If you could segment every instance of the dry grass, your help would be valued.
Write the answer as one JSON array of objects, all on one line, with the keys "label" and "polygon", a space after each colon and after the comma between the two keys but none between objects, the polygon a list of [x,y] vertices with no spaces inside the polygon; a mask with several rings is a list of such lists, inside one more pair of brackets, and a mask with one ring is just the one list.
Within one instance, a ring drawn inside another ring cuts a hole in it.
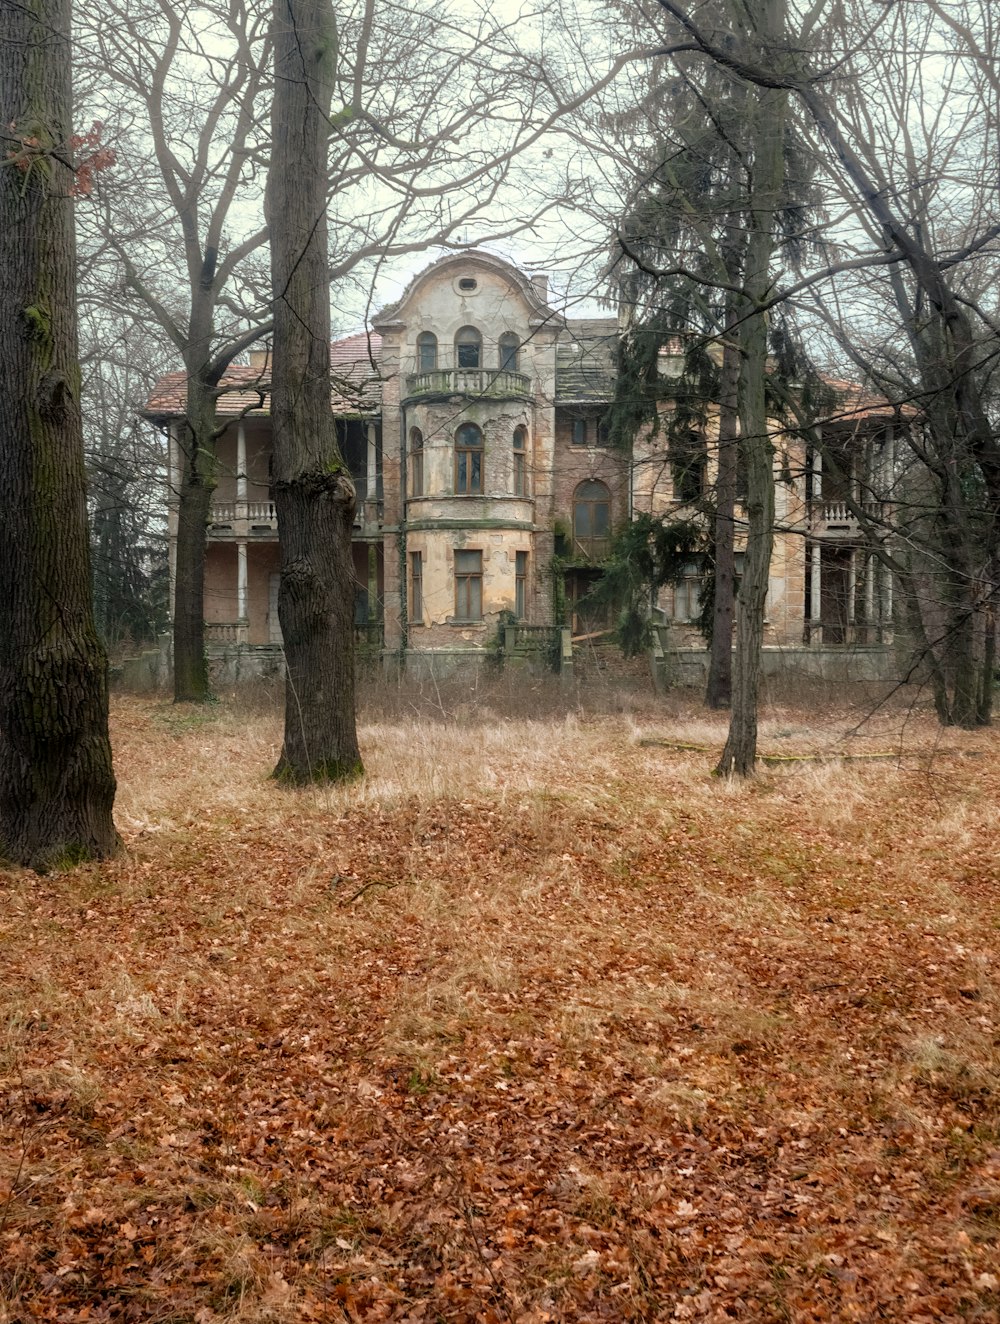
[{"label": "dry grass", "polygon": [[[0,875],[5,976],[0,992],[0,1319],[211,1321],[996,1319],[1000,1216],[1000,981],[997,974],[996,737],[938,732],[925,711],[889,705],[863,730],[846,698],[820,712],[784,698],[763,716],[762,748],[815,759],[768,766],[754,785],[730,785],[709,776],[726,724],[675,697],[654,708],[641,690],[568,693],[525,680],[469,688],[371,686],[361,714],[366,779],[343,789],[281,791],[267,779],[280,743],[280,719],[267,693],[202,711],[120,699],[114,717],[123,858],[44,879],[17,872]],[[891,751],[895,760],[843,762],[843,755]],[[707,753],[641,742],[705,745]]]}]

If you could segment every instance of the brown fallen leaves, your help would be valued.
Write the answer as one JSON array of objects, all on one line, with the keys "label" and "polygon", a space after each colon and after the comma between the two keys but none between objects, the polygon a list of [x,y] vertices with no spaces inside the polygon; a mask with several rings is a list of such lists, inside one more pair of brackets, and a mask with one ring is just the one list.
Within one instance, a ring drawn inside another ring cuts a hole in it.
[{"label": "brown fallen leaves", "polygon": [[[2,874],[3,985],[0,989],[0,1321],[106,1321],[641,1321],[997,1320],[1000,1316],[1000,1166],[996,736],[950,737],[943,755],[930,720],[909,714],[901,761],[771,767],[748,789],[713,782],[704,754],[647,746],[618,718],[522,721],[401,717],[364,726],[367,783],[339,792],[283,792],[266,781],[278,732],[272,712],[194,713],[123,699],[115,712],[120,823],[130,849],[122,860],[47,878]],[[790,714],[764,727],[764,744],[788,752],[834,750],[846,717]],[[710,723],[655,715],[644,730],[677,742],[712,739]],[[900,742],[889,716],[852,753]]]}]

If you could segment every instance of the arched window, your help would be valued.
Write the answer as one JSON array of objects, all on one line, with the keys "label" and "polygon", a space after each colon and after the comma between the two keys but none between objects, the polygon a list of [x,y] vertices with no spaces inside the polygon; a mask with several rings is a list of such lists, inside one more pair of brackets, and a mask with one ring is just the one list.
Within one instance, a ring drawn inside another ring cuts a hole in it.
[{"label": "arched window", "polygon": [[513,432],[513,491],[515,495],[523,497],[528,495],[527,480],[527,432],[523,426],[518,426]]},{"label": "arched window", "polygon": [[588,480],[579,484],[574,492],[573,515],[574,547],[577,554],[593,560],[604,560],[608,554],[610,547],[611,524],[610,517],[610,491],[604,483],[597,480]]},{"label": "arched window", "polygon": [[413,427],[410,432],[409,460],[410,464],[410,484],[411,496],[416,497],[424,495],[424,439],[419,428]]},{"label": "arched window", "polygon": [[437,368],[438,343],[437,338],[432,332],[424,331],[417,336],[417,371],[422,373],[433,371]]},{"label": "arched window", "polygon": [[477,425],[470,423],[460,425],[455,435],[455,494],[476,495],[483,493],[483,435]]},{"label": "arched window", "polygon": [[498,342],[499,358],[499,366],[500,370],[518,371],[518,364],[520,343],[516,334],[508,332],[501,335]]},{"label": "arched window", "polygon": [[476,328],[469,326],[460,328],[455,338],[456,368],[478,368],[482,366],[482,342],[480,334]]}]

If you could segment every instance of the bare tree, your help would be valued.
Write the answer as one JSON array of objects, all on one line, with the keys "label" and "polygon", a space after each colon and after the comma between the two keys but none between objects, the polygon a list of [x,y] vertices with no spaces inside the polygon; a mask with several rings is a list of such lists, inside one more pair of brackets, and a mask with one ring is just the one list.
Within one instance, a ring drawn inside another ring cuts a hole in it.
[{"label": "bare tree", "polygon": [[274,317],[272,392],[274,487],[281,539],[281,574],[278,604],[287,668],[285,735],[276,776],[294,782],[341,780],[362,772],[355,723],[351,536],[355,502],[355,488],[339,450],[331,407],[329,269],[327,234],[327,158],[330,110],[337,70],[337,32],[330,0],[274,0],[275,82],[272,115],[272,158],[268,186]]},{"label": "bare tree", "polygon": [[7,858],[42,870],[57,862],[109,856],[119,847],[112,816],[115,786],[108,735],[107,668],[91,612],[76,313],[76,282],[73,198],[80,185],[73,163],[74,139],[71,98],[69,0],[36,0],[0,6],[0,122],[6,149],[0,171],[0,535],[0,850]]},{"label": "bare tree", "polygon": [[[839,191],[856,228],[847,237],[859,249],[811,278],[812,283],[847,272],[884,270],[897,330],[908,344],[916,390],[910,401],[926,418],[926,428],[909,432],[914,456],[923,469],[919,499],[936,502],[937,553],[948,568],[944,577],[946,625],[941,630],[921,612],[922,565],[896,559],[915,609],[910,617],[931,668],[940,719],[968,726],[989,720],[996,583],[997,516],[1000,511],[1000,442],[987,405],[997,321],[986,299],[965,285],[967,274],[995,252],[1000,229],[993,189],[972,184],[992,178],[995,168],[998,92],[992,15],[979,4],[871,9],[860,2],[844,11],[848,22],[806,32],[756,55],[727,46],[687,7],[672,0],[658,1],[682,26],[689,46],[759,89],[786,92],[813,136],[826,176]],[[893,102],[884,117],[874,108],[885,103],[886,86],[911,91],[906,79],[934,62],[935,91],[926,86]],[[947,125],[950,97],[960,97],[966,109],[957,136]],[[967,218],[972,195],[983,208],[972,225],[953,226],[955,202]],[[916,134],[912,111],[927,92],[932,111]]]}]

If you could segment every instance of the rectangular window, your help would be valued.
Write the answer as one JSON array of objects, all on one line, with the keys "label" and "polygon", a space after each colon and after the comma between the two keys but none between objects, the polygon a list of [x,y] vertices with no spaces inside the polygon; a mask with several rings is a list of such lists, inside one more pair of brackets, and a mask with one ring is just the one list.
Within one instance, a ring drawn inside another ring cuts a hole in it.
[{"label": "rectangular window", "polygon": [[700,616],[702,608],[702,588],[701,567],[693,561],[684,566],[681,579],[674,585],[674,597],[673,620],[686,623],[697,620]]},{"label": "rectangular window", "polygon": [[455,493],[461,495],[476,495],[483,493],[483,452],[481,448],[474,449],[455,447]]},{"label": "rectangular window", "polygon": [[411,561],[411,586],[409,619],[410,623],[419,624],[423,622],[422,556],[422,552],[412,552],[410,557]]},{"label": "rectangular window", "polygon": [[454,554],[455,570],[455,618],[460,621],[478,621],[482,619],[482,551],[462,551],[456,550]]},{"label": "rectangular window", "polygon": [[571,445],[576,446],[587,446],[588,434],[587,420],[584,418],[575,418],[572,423]]},{"label": "rectangular window", "polygon": [[513,487],[514,495],[524,497],[528,495],[527,482],[527,465],[526,434],[523,428],[517,427],[513,435]]},{"label": "rectangular window", "polygon": [[527,603],[527,574],[528,552],[519,550],[515,555],[515,615],[518,620],[525,620],[527,613],[526,609]]}]

